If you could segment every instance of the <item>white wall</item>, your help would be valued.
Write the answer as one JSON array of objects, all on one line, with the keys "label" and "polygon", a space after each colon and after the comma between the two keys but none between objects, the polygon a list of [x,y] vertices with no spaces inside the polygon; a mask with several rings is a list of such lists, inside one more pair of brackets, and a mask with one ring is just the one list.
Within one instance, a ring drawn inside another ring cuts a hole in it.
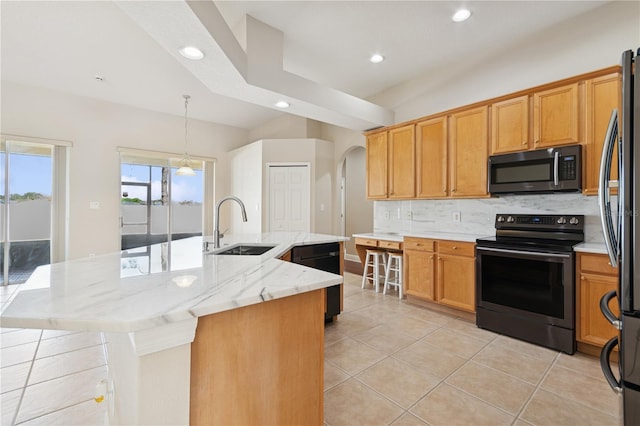
[{"label": "white wall", "polygon": [[[141,149],[172,152],[181,157],[184,140],[184,118],[152,112],[125,106],[3,81],[1,97],[1,132],[6,134],[71,141],[69,211],[70,230],[69,235],[69,258],[83,257],[93,253],[105,253],[119,250],[120,168],[117,146]],[[189,119],[189,149],[191,154],[217,158],[216,173],[216,198],[228,193],[229,175],[230,171],[227,159],[227,151],[245,143],[249,134],[246,130]],[[89,201],[100,201],[100,210],[89,210]]]},{"label": "white wall", "polygon": [[[364,172],[366,165],[366,150],[361,147],[357,147],[347,153],[345,160],[346,199],[345,226],[345,236],[350,236],[354,234],[371,232],[373,228],[373,207],[374,203],[366,198],[366,176]],[[346,243],[346,250],[347,254],[356,255],[355,243],[352,239]]]},{"label": "white wall", "polygon": [[231,160],[231,194],[241,199],[245,205],[247,213],[247,222],[243,222],[239,206],[234,201],[227,202],[221,207],[221,211],[226,211],[231,213],[230,221],[231,225],[229,232],[234,233],[262,233],[262,215],[263,211],[262,188],[263,163],[262,156],[263,144],[261,140],[233,150],[230,154]]}]

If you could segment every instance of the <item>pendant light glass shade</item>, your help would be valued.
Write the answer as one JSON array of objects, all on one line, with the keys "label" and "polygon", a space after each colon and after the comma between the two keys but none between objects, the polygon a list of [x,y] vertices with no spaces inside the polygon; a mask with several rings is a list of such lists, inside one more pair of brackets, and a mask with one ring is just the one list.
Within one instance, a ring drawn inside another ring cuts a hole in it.
[{"label": "pendant light glass shade", "polygon": [[196,175],[194,171],[190,166],[191,162],[187,149],[187,129],[188,119],[187,115],[188,107],[188,102],[191,96],[187,95],[183,95],[185,102],[185,152],[181,163],[181,167],[176,171],[176,175],[185,176],[194,176]]}]

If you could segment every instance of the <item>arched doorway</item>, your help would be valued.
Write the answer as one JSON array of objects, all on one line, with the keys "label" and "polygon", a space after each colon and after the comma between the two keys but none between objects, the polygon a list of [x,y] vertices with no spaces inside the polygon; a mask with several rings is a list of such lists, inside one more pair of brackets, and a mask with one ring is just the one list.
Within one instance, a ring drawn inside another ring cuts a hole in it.
[{"label": "arched doorway", "polygon": [[[368,200],[366,196],[366,148],[357,145],[347,152],[339,169],[340,177],[340,227],[342,234],[347,237],[360,233],[369,233],[373,231],[373,201]],[[357,270],[361,270],[360,262],[355,249],[355,244],[352,238],[345,243],[345,269],[355,272],[349,267],[349,263],[356,263]]]}]

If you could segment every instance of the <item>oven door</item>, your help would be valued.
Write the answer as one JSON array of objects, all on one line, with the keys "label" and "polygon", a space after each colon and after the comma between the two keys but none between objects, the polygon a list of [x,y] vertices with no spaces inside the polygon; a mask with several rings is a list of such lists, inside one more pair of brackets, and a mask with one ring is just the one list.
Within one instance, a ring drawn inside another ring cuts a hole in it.
[{"label": "oven door", "polygon": [[477,303],[478,307],[522,317],[555,326],[571,329],[575,327],[574,310],[574,259],[573,252],[563,253],[553,253],[478,246],[476,250],[477,274]]}]

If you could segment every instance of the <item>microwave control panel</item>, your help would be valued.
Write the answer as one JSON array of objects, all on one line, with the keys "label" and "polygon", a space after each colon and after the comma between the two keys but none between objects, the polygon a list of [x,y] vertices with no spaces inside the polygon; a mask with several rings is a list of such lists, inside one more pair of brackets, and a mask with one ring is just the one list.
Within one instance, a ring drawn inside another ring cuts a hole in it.
[{"label": "microwave control panel", "polygon": [[575,180],[577,176],[577,163],[575,154],[568,156],[564,156],[560,158],[559,171],[559,176],[560,180]]}]

